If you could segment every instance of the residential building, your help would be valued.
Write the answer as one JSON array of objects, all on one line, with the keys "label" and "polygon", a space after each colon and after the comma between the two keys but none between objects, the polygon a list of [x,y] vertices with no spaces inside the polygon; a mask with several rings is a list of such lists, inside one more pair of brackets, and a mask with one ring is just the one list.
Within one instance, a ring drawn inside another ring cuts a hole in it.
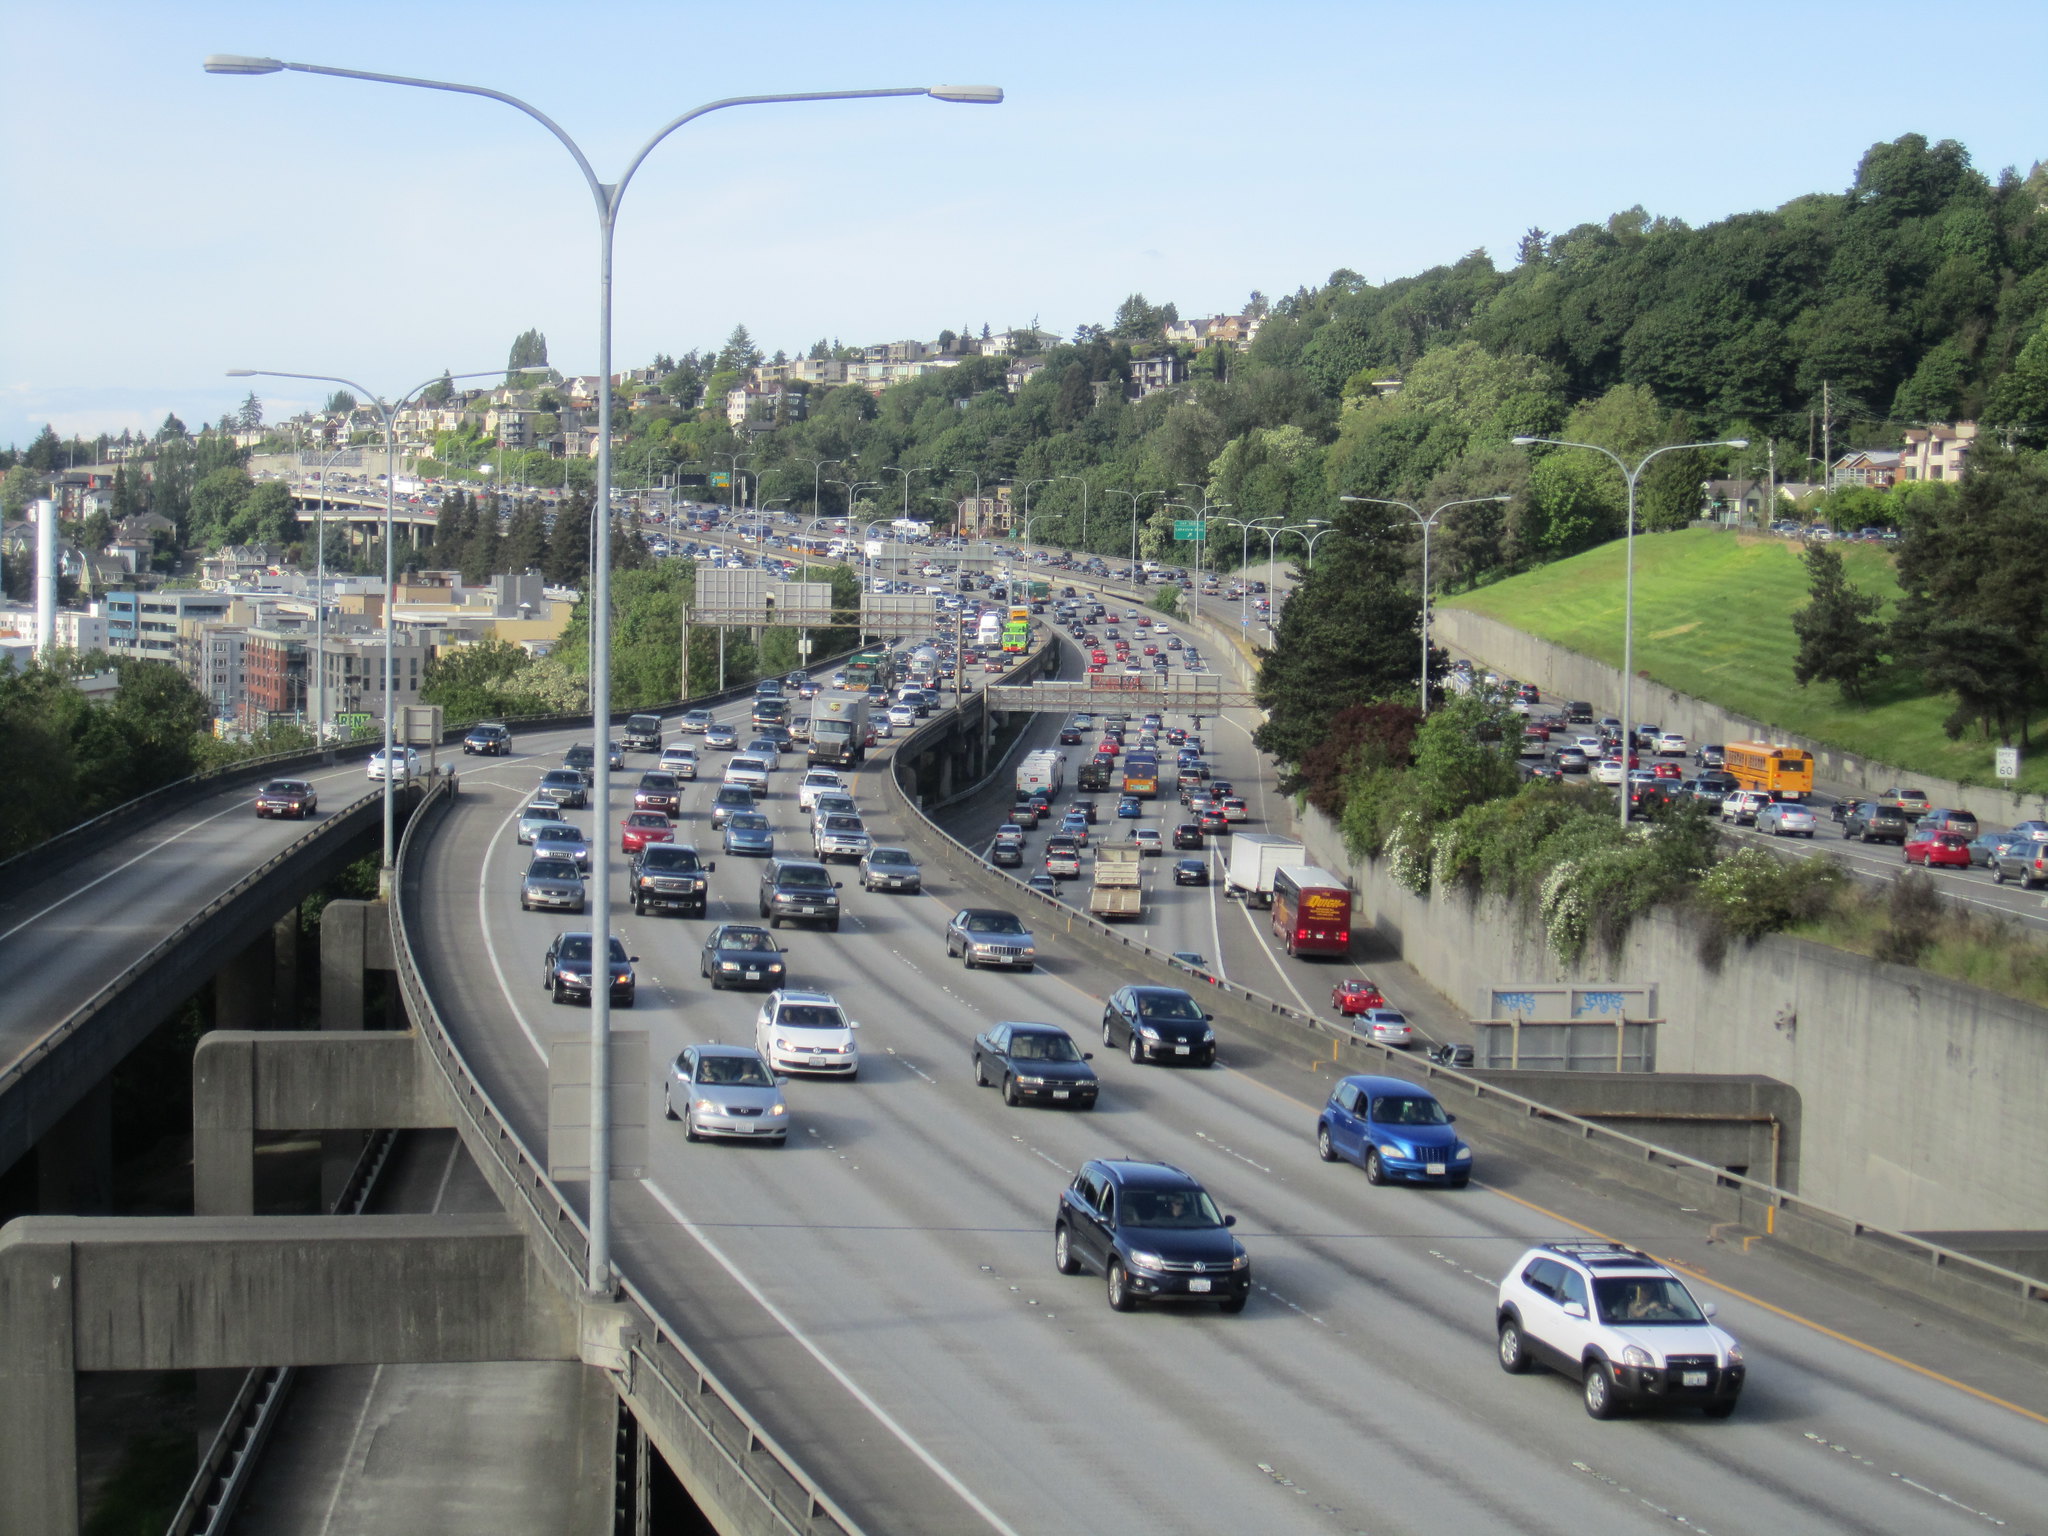
[{"label": "residential building", "polygon": [[1186,377],[1185,361],[1178,353],[1166,352],[1156,356],[1133,359],[1130,366],[1130,379],[1127,389],[1128,399],[1140,400],[1157,391],[1183,382]]},{"label": "residential building", "polygon": [[186,620],[225,622],[234,599],[231,593],[184,589],[147,591],[116,589],[105,592],[95,603],[93,611],[107,619],[109,651],[175,662],[179,661],[179,625]]},{"label": "residential building", "polygon": [[1035,353],[1057,342],[1059,338],[1056,334],[1032,327],[1010,328],[983,339],[977,344],[982,355],[1015,355]]},{"label": "residential building", "polygon": [[789,365],[787,375],[792,380],[821,385],[837,385],[847,383],[848,367],[846,360],[830,358],[818,359],[806,358],[794,361]]},{"label": "residential building", "polygon": [[1024,385],[1045,368],[1046,360],[1041,356],[1020,359],[1010,365],[1005,374],[1007,393],[1017,394]]},{"label": "residential building", "polygon": [[1859,487],[1887,489],[1898,479],[1903,453],[1895,449],[1869,449],[1852,451],[1838,459],[1830,472],[1829,482],[1832,487]]},{"label": "residential building", "polygon": [[182,672],[210,702],[216,720],[243,725],[246,700],[246,660],[249,629],[246,625],[194,619],[180,622],[178,663]]},{"label": "residential building", "polygon": [[[382,719],[383,712],[384,638],[379,631],[358,631],[337,635],[329,630],[323,657],[328,716],[361,712]],[[395,676],[394,702],[400,706],[418,701],[421,676],[431,647],[401,632],[395,639],[393,656]]]},{"label": "residential building", "polygon": [[55,616],[56,645],[80,653],[106,650],[108,645],[108,625],[104,618],[90,612],[67,609],[59,609]]},{"label": "residential building", "polygon": [[243,730],[258,731],[272,725],[301,721],[307,706],[308,660],[308,636],[299,629],[258,628],[244,633],[243,658],[244,691],[241,707],[234,717]]},{"label": "residential building", "polygon": [[1977,422],[1963,422],[1952,424],[1936,424],[1926,428],[1908,429],[1904,434],[1906,442],[1901,454],[1899,478],[1906,481],[1956,481],[1964,476],[1968,454],[1978,434]]}]

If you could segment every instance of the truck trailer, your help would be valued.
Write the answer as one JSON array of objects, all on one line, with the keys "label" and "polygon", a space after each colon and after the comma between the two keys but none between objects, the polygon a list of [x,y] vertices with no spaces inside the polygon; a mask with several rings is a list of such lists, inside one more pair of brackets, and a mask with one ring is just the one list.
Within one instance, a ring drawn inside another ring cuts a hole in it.
[{"label": "truck trailer", "polygon": [[1094,852],[1093,879],[1089,901],[1090,913],[1102,920],[1134,920],[1142,916],[1141,850],[1134,844],[1102,844]]},{"label": "truck trailer", "polygon": [[1306,863],[1304,848],[1299,840],[1271,833],[1237,832],[1230,838],[1229,860],[1225,871],[1225,897],[1246,901],[1248,906],[1261,909],[1271,907],[1274,877],[1282,867]]}]

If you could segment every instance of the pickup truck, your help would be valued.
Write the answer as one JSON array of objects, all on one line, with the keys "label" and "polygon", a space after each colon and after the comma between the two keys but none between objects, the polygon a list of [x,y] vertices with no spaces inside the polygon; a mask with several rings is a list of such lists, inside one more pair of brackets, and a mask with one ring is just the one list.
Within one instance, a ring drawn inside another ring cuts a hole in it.
[{"label": "pickup truck", "polygon": [[1103,920],[1136,919],[1142,914],[1141,853],[1135,844],[1098,846],[1094,856],[1093,882],[1090,893],[1089,908],[1091,914]]}]

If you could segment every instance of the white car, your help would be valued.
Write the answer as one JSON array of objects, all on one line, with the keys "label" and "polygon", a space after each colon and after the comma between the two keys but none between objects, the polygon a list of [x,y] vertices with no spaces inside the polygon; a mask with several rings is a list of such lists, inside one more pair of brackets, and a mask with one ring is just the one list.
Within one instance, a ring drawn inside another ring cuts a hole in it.
[{"label": "white car", "polygon": [[797,795],[799,809],[807,814],[813,810],[817,796],[824,792],[843,793],[845,788],[842,778],[836,771],[825,769],[810,769],[805,775],[798,788]]},{"label": "white car", "polygon": [[1143,856],[1159,856],[1163,849],[1163,839],[1157,828],[1141,827],[1132,832],[1132,840]]},{"label": "white car", "polygon": [[766,759],[752,756],[736,756],[729,762],[722,780],[726,785],[736,785],[753,791],[758,795],[766,795],[769,786],[770,766]]},{"label": "white car", "polygon": [[1658,737],[1655,749],[1656,756],[1686,756],[1690,750],[1687,739],[1682,733],[1666,731]]},{"label": "white car", "polygon": [[829,993],[783,989],[771,991],[756,1019],[756,1046],[775,1072],[831,1075],[853,1080],[858,1076],[859,1056],[854,1033],[859,1027]]},{"label": "white car", "polygon": [[891,728],[908,730],[916,726],[917,716],[914,706],[906,703],[899,703],[890,706],[887,712],[887,719]]},{"label": "white car", "polygon": [[1739,791],[1724,797],[1720,809],[1720,819],[1738,824],[1754,824],[1759,813],[1771,804],[1770,795],[1757,791]]},{"label": "white car", "polygon": [[694,780],[697,776],[698,760],[694,749],[680,744],[673,744],[665,748],[659,760],[659,769],[674,774],[677,778]]},{"label": "white car", "polygon": [[1625,772],[1622,761],[1618,758],[1603,758],[1597,760],[1593,766],[1592,775],[1595,782],[1605,785],[1619,785],[1624,782]]},{"label": "white car", "polygon": [[1604,752],[1604,743],[1598,735],[1577,735],[1571,743],[1587,754],[1589,759],[1597,760]]},{"label": "white car", "polygon": [[[409,747],[393,748],[392,762],[396,765],[396,777],[404,781],[419,775],[423,769],[418,752]],[[384,750],[380,748],[369,757],[366,767],[367,778],[373,781],[383,781],[388,776]]]}]

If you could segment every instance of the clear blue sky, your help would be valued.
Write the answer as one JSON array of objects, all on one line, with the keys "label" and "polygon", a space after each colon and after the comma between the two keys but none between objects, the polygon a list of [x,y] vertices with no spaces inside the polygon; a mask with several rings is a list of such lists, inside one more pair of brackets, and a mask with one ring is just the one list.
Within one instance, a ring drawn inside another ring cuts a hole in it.
[{"label": "clear blue sky", "polygon": [[[1987,173],[2048,157],[2048,5],[1692,4],[1071,3],[1065,0],[740,5],[620,0],[598,5],[357,1],[339,6],[73,1],[11,10],[0,147],[8,239],[0,259],[0,442],[26,442],[45,421],[81,433],[213,418],[247,389],[221,375],[235,365],[342,374],[394,395],[439,370],[501,367],[514,334],[538,326],[565,371],[595,369],[595,240],[592,207],[566,154],[535,123],[488,100],[303,76],[207,77],[201,57],[230,51],[489,85],[532,101],[577,137],[607,180],[650,132],[687,107],[721,95],[942,82],[1000,83],[1010,99],[994,109],[917,100],[739,109],[686,128],[650,159],[624,202],[617,265],[617,363],[718,344],[739,321],[768,349],[932,336],[945,327],[1101,322],[1133,290],[1191,313],[1237,309],[1252,289],[1279,295],[1347,266],[1377,281],[1485,248],[1505,263],[1528,226],[1557,231],[1635,204],[1696,223],[1847,184],[1866,146],[1910,131],[1962,140]],[[311,402],[313,387],[258,381],[274,417]]]}]

